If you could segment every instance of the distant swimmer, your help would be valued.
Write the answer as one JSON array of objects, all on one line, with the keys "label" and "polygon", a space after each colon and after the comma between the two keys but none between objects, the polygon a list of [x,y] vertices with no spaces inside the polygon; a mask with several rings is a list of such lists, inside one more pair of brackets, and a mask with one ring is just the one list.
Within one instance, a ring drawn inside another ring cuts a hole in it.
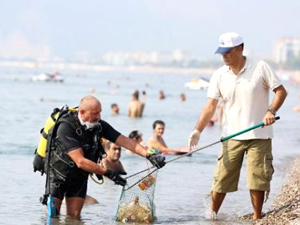
[{"label": "distant swimmer", "polygon": [[[137,143],[147,148],[148,147],[144,146],[142,135],[142,133],[141,132],[137,130],[133,130],[128,136],[129,138],[133,140]],[[126,149],[126,154],[134,154],[131,151],[127,150]]]},{"label": "distant swimmer", "polygon": [[181,92],[180,97],[181,102],[187,101],[186,100],[186,96],[183,92],[182,94]]},{"label": "distant swimmer", "polygon": [[128,115],[129,117],[134,118],[138,117],[142,117],[145,105],[143,102],[139,101],[139,91],[135,90],[132,95],[132,99],[129,103],[128,108],[129,108]]},{"label": "distant swimmer", "polygon": [[143,91],[142,92],[142,98],[145,98],[143,99],[147,98],[147,94],[145,90]]},{"label": "distant swimmer", "polygon": [[128,137],[131,139],[132,139],[137,142],[137,143],[142,145],[143,140],[142,135],[142,133],[140,131],[136,130],[135,130],[131,132]]},{"label": "distant swimmer", "polygon": [[118,115],[119,113],[119,108],[117,104],[116,103],[112,103],[111,105],[112,115]]},{"label": "distant swimmer", "polygon": [[166,144],[163,138],[163,136],[165,128],[165,124],[164,122],[160,120],[156,120],[153,124],[153,136],[150,137],[148,141],[148,149],[155,148],[164,154],[184,154],[188,152],[189,151],[188,147],[180,149],[170,149]]},{"label": "distant swimmer", "polygon": [[161,90],[160,92],[159,90],[158,99],[161,100],[165,99],[165,96],[164,91]]},{"label": "distant swimmer", "polygon": [[223,104],[222,100],[220,104],[218,104],[215,114],[212,116],[207,125],[207,127],[211,127],[215,125],[217,121],[219,128],[222,128],[223,114]]}]

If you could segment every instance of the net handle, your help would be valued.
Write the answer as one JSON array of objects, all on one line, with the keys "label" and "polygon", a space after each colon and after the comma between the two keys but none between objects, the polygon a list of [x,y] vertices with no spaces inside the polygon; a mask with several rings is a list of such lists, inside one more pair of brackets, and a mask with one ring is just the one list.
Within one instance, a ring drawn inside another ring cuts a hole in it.
[{"label": "net handle", "polygon": [[[226,141],[236,136],[240,135],[249,131],[257,128],[265,126],[263,122],[260,123],[253,126],[243,130],[231,135],[225,137],[215,142],[205,146],[204,147],[193,150],[182,155],[174,158],[170,160],[166,161],[166,165],[167,164],[171,162],[175,161],[186,156],[188,156],[196,152],[204,149],[214,145],[218,143]],[[155,166],[151,166],[153,167],[148,168],[133,174],[125,178],[126,179],[130,178],[131,177],[135,176],[148,170],[155,168]],[[274,118],[276,119],[274,120],[278,120],[281,118],[278,116]]]}]

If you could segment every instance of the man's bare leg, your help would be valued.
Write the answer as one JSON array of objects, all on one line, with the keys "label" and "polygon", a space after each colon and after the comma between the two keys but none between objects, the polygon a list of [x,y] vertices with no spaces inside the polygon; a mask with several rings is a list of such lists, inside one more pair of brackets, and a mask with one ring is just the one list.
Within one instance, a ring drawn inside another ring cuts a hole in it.
[{"label": "man's bare leg", "polygon": [[61,204],[62,204],[62,200],[57,198],[53,197],[55,201],[57,213],[58,216],[60,214]]},{"label": "man's bare leg", "polygon": [[67,215],[71,216],[73,218],[80,219],[81,210],[82,210],[84,203],[85,198],[75,197],[69,197],[71,198],[67,198],[66,201]]},{"label": "man's bare leg", "polygon": [[211,196],[212,194],[211,208],[212,212],[216,214],[217,214],[219,210],[226,195],[226,193],[220,193],[212,191]]},{"label": "man's bare leg", "polygon": [[262,217],[262,209],[264,201],[264,197],[265,193],[264,191],[250,190],[250,194],[253,207],[254,214],[253,215],[253,219],[261,219]]}]

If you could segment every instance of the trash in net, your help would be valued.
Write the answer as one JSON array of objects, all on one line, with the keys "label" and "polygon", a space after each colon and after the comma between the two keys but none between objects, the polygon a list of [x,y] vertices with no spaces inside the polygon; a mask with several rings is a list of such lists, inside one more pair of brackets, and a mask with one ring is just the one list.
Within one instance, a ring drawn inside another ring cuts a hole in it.
[{"label": "trash in net", "polygon": [[155,188],[158,172],[159,171],[155,168],[147,170],[143,173],[127,178],[127,184],[123,187],[119,201],[118,207],[116,215],[116,221],[127,223],[152,223],[155,219],[155,211],[154,196]]}]

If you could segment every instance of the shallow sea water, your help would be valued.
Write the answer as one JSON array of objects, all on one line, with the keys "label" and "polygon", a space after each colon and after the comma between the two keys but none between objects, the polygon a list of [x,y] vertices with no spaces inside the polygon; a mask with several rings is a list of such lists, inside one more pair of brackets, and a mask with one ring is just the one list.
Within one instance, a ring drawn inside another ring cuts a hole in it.
[{"label": "shallow sea water", "polygon": [[[76,106],[81,98],[90,93],[91,89],[96,89],[94,95],[100,99],[103,107],[102,118],[107,121],[126,136],[133,130],[137,129],[141,131],[145,142],[151,136],[153,120],[160,119],[166,122],[165,140],[169,146],[174,148],[185,146],[189,135],[206,100],[206,91],[185,90],[184,83],[198,77],[191,74],[141,74],[125,72],[87,72],[61,71],[65,77],[65,82],[61,84],[49,83],[37,83],[29,81],[30,77],[44,71],[38,70],[0,68],[0,86],[1,102],[0,109],[2,117],[0,124],[2,131],[0,137],[0,218],[1,224],[29,224],[33,225],[44,224],[82,224],[86,225],[101,224],[118,224],[114,219],[122,188],[107,180],[101,186],[89,180],[88,194],[97,199],[99,204],[85,206],[82,212],[82,217],[81,221],[66,218],[63,205],[61,217],[47,222],[45,207],[39,203],[39,197],[44,193],[45,177],[33,172],[32,167],[33,153],[39,138],[39,131],[43,126],[46,119],[54,107],[60,107],[66,104],[70,106]],[[159,171],[155,192],[156,215],[158,220],[153,224],[205,224],[219,225],[228,224],[250,224],[250,221],[242,221],[235,219],[241,216],[253,212],[245,179],[245,165],[243,168],[238,192],[228,194],[219,213],[217,222],[207,219],[210,200],[207,196],[210,190],[214,168],[220,148],[220,143],[194,154],[192,157],[185,157],[169,164]],[[291,108],[299,103],[299,87],[285,82],[289,95],[283,107],[278,113],[281,118],[274,126],[275,134],[273,149],[275,172],[269,201],[265,205],[263,211],[267,212],[274,198],[278,194],[286,176],[285,166],[290,160],[298,155],[299,135],[299,113],[293,112]],[[146,104],[145,113],[143,119],[128,119],[127,114],[127,105],[134,89],[147,91],[147,98],[141,98]],[[123,152],[122,161],[129,175],[147,168],[146,160],[138,156],[128,155]],[[206,129],[201,138],[200,148],[219,140],[220,130],[217,125]],[[121,114],[117,116],[111,116],[110,103],[118,103]],[[159,90],[164,90],[167,98],[160,102],[157,98]],[[186,102],[180,102],[179,96],[183,91],[187,97]],[[167,156],[168,160],[176,156]]]}]

